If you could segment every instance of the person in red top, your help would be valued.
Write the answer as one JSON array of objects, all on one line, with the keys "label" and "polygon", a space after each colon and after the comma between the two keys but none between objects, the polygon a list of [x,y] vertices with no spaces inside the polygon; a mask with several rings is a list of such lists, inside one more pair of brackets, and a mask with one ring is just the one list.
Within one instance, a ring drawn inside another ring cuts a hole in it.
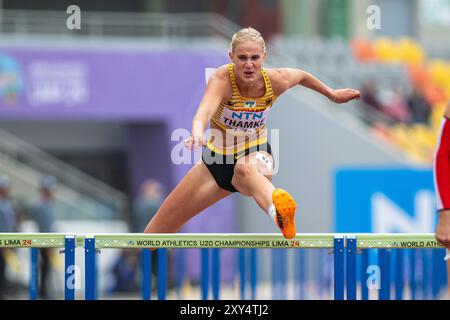
[{"label": "person in red top", "polygon": [[435,185],[437,208],[439,216],[438,224],[436,230],[435,236],[438,242],[447,248],[447,254],[446,258],[447,262],[447,270],[449,282],[448,285],[449,295],[450,293],[450,213],[450,101],[445,111],[441,126],[440,134],[437,143],[434,157],[433,166]]}]

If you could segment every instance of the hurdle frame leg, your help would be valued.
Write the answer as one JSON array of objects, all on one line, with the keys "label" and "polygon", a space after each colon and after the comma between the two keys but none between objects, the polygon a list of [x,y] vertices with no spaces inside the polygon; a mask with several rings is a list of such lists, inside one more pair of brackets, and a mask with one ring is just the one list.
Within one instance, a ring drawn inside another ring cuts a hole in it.
[{"label": "hurdle frame leg", "polygon": [[347,300],[356,300],[356,259],[357,245],[357,241],[355,236],[348,236],[346,240],[346,260],[347,278],[346,276],[347,284]]},{"label": "hurdle frame leg", "polygon": [[395,300],[403,300],[404,278],[404,251],[401,249],[396,249],[395,252]]},{"label": "hurdle frame leg", "polygon": [[186,265],[185,258],[185,250],[187,249],[178,248],[176,252],[177,267],[176,274],[176,279],[177,295],[179,299],[181,299],[183,286],[185,282],[185,268],[186,270],[185,263]]},{"label": "hurdle frame leg", "polygon": [[75,291],[76,285],[75,281],[77,281],[77,276],[76,274],[77,270],[75,267],[75,236],[65,236],[65,248],[64,252],[65,258],[65,300],[75,300]]},{"label": "hurdle frame leg", "polygon": [[295,255],[296,271],[297,291],[297,296],[298,300],[304,300],[305,298],[306,269],[305,258],[305,249],[299,248],[301,249],[296,249]]},{"label": "hurdle frame leg", "polygon": [[409,267],[409,285],[411,293],[411,295],[410,299],[412,300],[416,300],[417,289],[416,274],[417,254],[416,250],[414,249],[408,249]]},{"label": "hurdle frame leg", "polygon": [[209,249],[205,248],[200,249],[201,267],[201,296],[202,300],[208,300],[209,294]]},{"label": "hurdle frame leg", "polygon": [[161,248],[157,250],[158,257],[157,266],[158,264],[157,279],[157,285],[158,299],[161,300],[166,300],[167,288],[167,249],[165,248]]},{"label": "hurdle frame leg", "polygon": [[241,300],[245,300],[245,291],[246,281],[245,283],[246,275],[246,263],[245,258],[246,260],[245,249],[240,248],[242,249],[238,249],[238,256],[239,270],[240,288]]},{"label": "hurdle frame leg", "polygon": [[363,249],[361,252],[361,266],[360,273],[361,271],[360,278],[361,296],[361,300],[369,300],[369,292],[367,282],[367,275],[369,264],[369,249]]},{"label": "hurdle frame leg", "polygon": [[334,239],[334,300],[344,300],[344,286],[345,288],[344,279],[344,275],[345,274],[344,267],[345,263],[344,246],[344,240],[345,240],[343,236],[335,236]]},{"label": "hurdle frame leg", "polygon": [[96,270],[96,256],[95,241],[95,237],[91,236],[87,236],[85,239],[85,300],[97,300],[97,290],[96,285],[97,287]]},{"label": "hurdle frame leg", "polygon": [[379,299],[382,300],[390,300],[391,298],[391,293],[390,295],[391,287],[391,283],[390,278],[391,280],[390,269],[390,253],[389,249],[379,249],[379,257],[378,255],[380,270],[381,268],[381,287],[379,293]]},{"label": "hurdle frame leg", "polygon": [[276,300],[280,299],[280,264],[281,261],[278,249],[271,249],[271,264],[272,284],[271,288],[272,292],[272,300]]},{"label": "hurdle frame leg", "polygon": [[212,288],[213,299],[215,300],[219,300],[220,298],[220,249],[216,248],[211,249],[212,270],[211,274]]},{"label": "hurdle frame leg", "polygon": [[141,291],[142,299],[145,300],[151,300],[152,278],[152,256],[153,252],[152,252],[148,249],[142,249],[141,254],[141,273],[142,271],[141,278]]},{"label": "hurdle frame leg", "polygon": [[256,299],[257,276],[257,250],[255,249],[249,249],[250,251],[250,279],[251,295],[251,299],[254,300]]},{"label": "hurdle frame leg", "polygon": [[30,251],[30,271],[29,290],[29,294],[30,300],[37,300],[38,298],[39,286],[39,248],[31,248]]}]

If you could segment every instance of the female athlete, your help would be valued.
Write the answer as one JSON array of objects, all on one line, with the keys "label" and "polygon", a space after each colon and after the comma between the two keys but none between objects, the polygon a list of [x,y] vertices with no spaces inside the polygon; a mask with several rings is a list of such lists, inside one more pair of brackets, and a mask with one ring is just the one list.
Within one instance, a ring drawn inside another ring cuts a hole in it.
[{"label": "female athlete", "polygon": [[[299,69],[282,68],[276,69],[263,69],[263,64],[266,57],[265,43],[260,33],[252,28],[245,28],[233,35],[229,57],[232,63],[220,67],[212,74],[192,123],[191,137],[185,140],[185,146],[190,149],[204,147],[201,161],[194,165],[187,174],[168,196],[145,229],[145,233],[172,233],[177,231],[190,219],[213,204],[235,192],[253,198],[259,206],[279,228],[286,239],[295,238],[296,233],[295,218],[296,202],[288,192],[272,185],[273,163],[270,144],[268,142],[266,125],[268,114],[277,98],[289,89],[300,85],[316,91],[336,103],[344,103],[360,97],[359,91],[352,89],[342,89],[334,90],[324,84],[311,74]],[[208,141],[205,137],[205,130],[210,123],[211,134]]]}]

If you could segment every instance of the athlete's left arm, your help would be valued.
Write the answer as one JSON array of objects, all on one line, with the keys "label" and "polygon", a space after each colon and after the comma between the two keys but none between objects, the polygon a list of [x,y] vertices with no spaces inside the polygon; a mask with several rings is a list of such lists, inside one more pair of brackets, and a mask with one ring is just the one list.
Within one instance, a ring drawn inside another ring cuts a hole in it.
[{"label": "athlete's left arm", "polygon": [[360,99],[360,92],[357,90],[348,88],[342,89],[332,89],[326,85],[313,75],[305,71],[299,69],[287,68],[277,69],[278,76],[281,76],[283,80],[281,82],[281,91],[285,92],[284,91],[288,89],[297,85],[301,85],[308,88],[320,93],[328,98],[332,101],[336,103],[345,103],[350,101],[354,99]]}]

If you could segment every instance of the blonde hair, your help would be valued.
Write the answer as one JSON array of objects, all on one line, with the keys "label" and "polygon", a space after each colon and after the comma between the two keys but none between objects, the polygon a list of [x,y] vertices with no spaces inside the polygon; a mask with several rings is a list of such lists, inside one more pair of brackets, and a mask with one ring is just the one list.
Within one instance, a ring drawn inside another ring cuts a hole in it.
[{"label": "blonde hair", "polygon": [[235,52],[234,51],[237,45],[243,42],[248,41],[253,41],[257,43],[262,47],[264,53],[266,50],[265,42],[264,40],[260,32],[259,32],[255,29],[251,27],[247,27],[240,30],[233,35],[231,42],[231,52]]}]

